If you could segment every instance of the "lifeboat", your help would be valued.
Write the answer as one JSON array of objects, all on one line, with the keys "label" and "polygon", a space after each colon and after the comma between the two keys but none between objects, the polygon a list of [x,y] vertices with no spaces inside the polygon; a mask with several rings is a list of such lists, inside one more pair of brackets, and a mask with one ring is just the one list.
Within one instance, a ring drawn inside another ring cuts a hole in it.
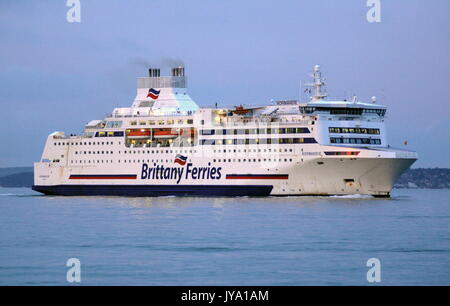
[{"label": "lifeboat", "polygon": [[245,109],[242,105],[238,106],[232,111],[232,112],[238,115],[243,115],[247,114],[250,110],[249,109]]},{"label": "lifeboat", "polygon": [[133,139],[143,139],[150,138],[150,131],[148,130],[136,130],[134,131],[130,131],[127,136],[128,138]]},{"label": "lifeboat", "polygon": [[154,134],[154,138],[157,139],[172,139],[177,137],[183,133],[181,133],[176,131],[170,130],[161,130],[159,131],[155,131]]}]

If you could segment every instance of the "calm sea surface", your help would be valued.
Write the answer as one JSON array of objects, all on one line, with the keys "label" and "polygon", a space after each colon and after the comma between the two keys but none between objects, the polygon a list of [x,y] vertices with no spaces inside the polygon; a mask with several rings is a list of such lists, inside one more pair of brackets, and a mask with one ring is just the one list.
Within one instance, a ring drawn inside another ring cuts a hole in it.
[{"label": "calm sea surface", "polygon": [[236,198],[177,198],[55,197],[41,196],[27,188],[0,188],[0,285],[66,285],[67,259],[74,257],[81,261],[81,284],[90,285],[367,285],[367,259],[375,257],[381,261],[381,285],[450,285],[450,190],[394,190],[392,199],[377,199],[357,196],[339,197]]}]

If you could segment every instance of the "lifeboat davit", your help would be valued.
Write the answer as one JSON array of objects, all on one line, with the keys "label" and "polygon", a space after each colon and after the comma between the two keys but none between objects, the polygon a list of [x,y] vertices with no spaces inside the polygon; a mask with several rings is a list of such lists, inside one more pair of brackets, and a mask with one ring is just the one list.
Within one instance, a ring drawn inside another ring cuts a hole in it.
[{"label": "lifeboat davit", "polygon": [[155,131],[154,134],[154,138],[159,139],[172,139],[178,137],[181,133],[176,131],[166,130],[164,131]]},{"label": "lifeboat davit", "polygon": [[150,131],[148,130],[139,130],[135,131],[130,131],[127,136],[131,139],[143,139],[150,138]]}]

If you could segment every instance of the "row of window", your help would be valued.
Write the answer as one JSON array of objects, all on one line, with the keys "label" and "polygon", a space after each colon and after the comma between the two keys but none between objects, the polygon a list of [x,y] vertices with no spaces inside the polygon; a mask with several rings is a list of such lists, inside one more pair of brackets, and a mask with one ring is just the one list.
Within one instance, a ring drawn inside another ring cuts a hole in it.
[{"label": "row of window", "polygon": [[[316,140],[313,138],[263,138],[259,139],[224,139],[220,140],[210,139],[203,139],[200,141],[202,145],[238,145],[261,144],[289,144],[312,143],[316,143]],[[107,141],[108,142],[71,142],[73,143],[65,142],[55,142],[54,144],[55,146],[74,145],[112,145],[115,143]],[[180,153],[192,153],[193,150],[179,150]],[[172,150],[160,150],[162,154],[163,153],[172,153]],[[147,150],[147,153],[151,153],[154,154],[155,150]],[[178,153],[178,150],[174,150],[175,153]],[[145,154],[145,149],[141,151]],[[140,154],[140,150],[136,151]],[[158,149],[155,153],[159,153]],[[81,155],[82,151],[79,151]],[[132,153],[131,149],[129,152]],[[124,153],[127,153],[125,150]],[[120,141],[118,144],[120,145]],[[136,153],[135,149],[134,153]]]},{"label": "row of window", "polygon": [[122,137],[124,136],[124,132],[122,131],[110,131],[106,132],[97,132],[95,133],[95,137]]},{"label": "row of window", "polygon": [[[222,163],[231,162],[286,162],[293,162],[292,158],[265,158],[263,159],[249,158],[247,159],[213,159],[214,163],[218,162],[219,163],[224,162]],[[114,160],[105,160],[71,160],[70,163],[73,164],[107,163],[114,163]],[[123,160],[123,163],[138,163],[145,162],[150,163],[150,162],[154,163],[154,162],[158,163],[159,162],[164,163],[164,162],[168,163],[172,163],[172,160],[149,160],[151,159],[146,160]],[[121,163],[121,159],[116,162]]]},{"label": "row of window", "polygon": [[248,158],[250,159],[217,159],[213,159],[213,162],[255,162],[292,162],[292,161],[291,157],[290,159],[284,158],[285,159],[279,158],[280,159],[275,158],[271,159],[271,158],[258,159],[252,158],[254,159]]},{"label": "row of window", "polygon": [[[160,154],[169,153],[186,153],[184,154],[191,153],[195,153],[198,151],[194,150],[179,150],[181,151],[175,150],[176,151],[168,150],[130,150],[126,150],[122,152],[125,154],[153,154],[157,154],[162,153]],[[113,151],[75,151],[75,154],[113,154]],[[121,154],[121,151],[118,151],[118,154]]]},{"label": "row of window", "polygon": [[[267,153],[265,152],[274,153],[293,152],[293,148],[287,149],[288,148],[283,149],[277,149],[249,149],[245,149],[239,150],[241,149],[218,150],[214,150],[214,153],[242,153],[251,153],[262,152]],[[165,154],[173,154],[182,153],[186,154],[191,153],[196,153],[196,150],[150,150],[124,150],[122,154],[160,154],[158,153]],[[75,151],[75,155],[88,154],[113,154],[113,151]],[[118,151],[118,154],[121,154],[121,151]]]},{"label": "row of window", "polygon": [[[342,109],[336,108],[338,109],[332,109],[326,110],[327,112],[328,110],[331,115],[362,115],[363,111],[363,109],[351,109],[353,108],[346,109]],[[320,109],[319,110],[320,112]]]},{"label": "row of window", "polygon": [[376,128],[349,128],[333,127],[329,127],[329,132],[332,133],[341,133],[360,134],[380,134],[380,130]]},{"label": "row of window", "polygon": [[360,138],[337,138],[331,137],[330,140],[331,143],[342,144],[340,143],[349,144],[364,144],[379,145],[381,144],[381,140],[380,139]]},{"label": "row of window", "polygon": [[263,138],[259,139],[203,139],[200,141],[201,145],[241,145],[262,144],[290,144],[313,143],[317,143],[314,138]]},{"label": "row of window", "polygon": [[303,113],[309,114],[313,113],[317,111],[322,112],[328,112],[332,115],[361,115],[364,113],[374,113],[380,116],[384,116],[386,112],[386,109],[374,109],[352,108],[339,108],[325,107],[321,107],[303,106],[305,107],[300,107],[300,111]]},{"label": "row of window", "polygon": [[[293,152],[293,150],[292,148],[288,149],[273,149],[269,148],[269,149],[248,149],[243,149],[242,152],[245,153],[250,152],[248,153],[255,152],[267,152],[271,153],[273,151],[274,153],[281,152],[279,153],[286,152]],[[239,149],[232,149],[227,150],[225,149],[223,150],[215,150],[212,152],[217,153],[241,153],[241,150]]]},{"label": "row of window", "polygon": [[386,112],[386,109],[364,109],[364,113],[375,113],[379,115],[380,116],[384,116]]},{"label": "row of window", "polygon": [[113,151],[75,151],[75,153],[76,155],[81,154],[113,154]]},{"label": "row of window", "polygon": [[[73,164],[81,164],[85,163],[83,164],[89,163],[90,165],[91,161],[91,160],[71,160],[70,163]],[[92,160],[92,164],[93,163],[97,162],[98,163],[113,163],[113,160]]]},{"label": "row of window", "polygon": [[[69,145],[111,145],[115,144],[111,141],[106,141],[108,142],[56,142],[55,141],[54,146],[59,146]],[[121,143],[119,142],[118,144],[120,145]]]},{"label": "row of window", "polygon": [[298,128],[266,128],[244,129],[211,129],[201,130],[201,135],[239,135],[260,134],[293,134],[306,133],[310,133],[309,129],[304,127]]},{"label": "row of window", "polygon": [[137,125],[166,125],[180,124],[193,124],[193,119],[178,119],[176,120],[170,119],[166,120],[162,120],[154,121],[156,120],[143,121],[145,120],[137,121],[132,121],[131,120],[130,125],[134,126]]},{"label": "row of window", "polygon": [[[169,154],[176,153],[174,154],[181,153],[186,153],[184,154],[191,153],[195,153],[198,151],[194,150],[141,150],[130,150],[126,151],[125,149],[124,154],[156,154],[162,153],[161,154],[167,153],[166,154],[171,153]],[[120,155],[120,150],[119,153]]]},{"label": "row of window", "polygon": [[322,112],[327,112],[333,115],[362,115],[364,109],[360,108],[337,108],[325,107],[321,107],[303,106],[305,107],[300,107],[300,110],[302,113],[309,114],[313,113],[317,111]]}]

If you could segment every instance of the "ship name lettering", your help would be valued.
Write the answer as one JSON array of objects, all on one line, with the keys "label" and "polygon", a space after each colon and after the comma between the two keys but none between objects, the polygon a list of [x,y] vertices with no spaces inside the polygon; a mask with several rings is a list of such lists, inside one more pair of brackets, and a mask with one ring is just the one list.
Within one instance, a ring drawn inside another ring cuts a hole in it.
[{"label": "ship name lettering", "polygon": [[[149,164],[143,162],[141,172],[141,179],[156,180],[175,180],[178,185],[183,177],[187,180],[190,179],[197,180],[214,179],[216,180],[221,178],[221,173],[222,167],[211,167],[211,163],[208,163],[208,167],[194,167],[192,163],[188,163],[185,167],[174,166],[176,167],[166,167],[162,165],[153,164],[153,167],[148,165]],[[186,168],[186,172],[184,171]]]}]

